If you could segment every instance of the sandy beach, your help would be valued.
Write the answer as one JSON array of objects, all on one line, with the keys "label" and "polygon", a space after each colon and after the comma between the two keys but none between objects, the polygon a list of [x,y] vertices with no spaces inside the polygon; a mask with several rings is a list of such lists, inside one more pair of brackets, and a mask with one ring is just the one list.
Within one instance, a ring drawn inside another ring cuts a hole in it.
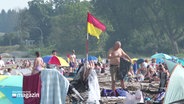
[{"label": "sandy beach", "polygon": [[[106,68],[105,71],[105,73],[102,73],[98,74],[98,80],[100,88],[100,90],[105,89],[111,89],[111,77],[110,73],[109,68]],[[145,81],[147,83],[139,82],[138,82],[134,80],[132,81],[126,81],[125,84],[129,93],[133,94],[136,92],[134,91],[145,89],[149,86],[150,83],[149,83]],[[104,104],[124,104],[124,103],[126,99],[125,97],[120,96],[116,97],[118,96],[114,97],[116,96],[108,96],[106,97],[101,97],[101,103]],[[116,84],[116,88],[121,88],[120,85],[120,81],[117,81]],[[68,101],[70,100],[69,96],[67,96],[66,103],[66,104],[70,104],[72,103]],[[87,99],[86,94],[87,93],[81,93],[81,95],[82,97]],[[27,70],[23,69],[25,71],[21,72],[23,73],[23,72],[28,73],[28,70]],[[14,66],[8,65],[7,67],[16,67]],[[73,79],[71,78],[66,78],[71,81]],[[156,82],[155,86],[158,86],[158,83]],[[21,71],[20,69],[19,71]],[[29,73],[31,72],[29,69],[30,72]]]},{"label": "sandy beach", "polygon": [[[105,73],[98,74],[98,79],[100,87],[100,90],[105,89],[111,89],[111,78],[109,70],[107,69],[105,72]],[[101,103],[104,104],[124,104],[125,100],[125,97],[119,96],[117,97],[113,96],[110,96],[106,97],[101,97]],[[125,83],[127,87],[127,91],[128,89],[129,93],[133,93],[138,90],[141,90],[141,83],[139,82],[131,81],[133,82],[125,82]],[[145,88],[149,86],[149,83],[142,83],[142,88],[143,87]],[[120,85],[120,81],[116,82],[116,88],[121,88]],[[71,104],[69,103],[68,102],[69,98],[68,100],[67,98],[67,104]],[[81,95],[83,95],[82,93]]]},{"label": "sandy beach", "polygon": [[[103,88],[106,89],[111,89],[111,78],[109,70],[106,70],[106,72],[101,74],[98,76],[100,88],[103,89]],[[113,97],[101,97],[101,102],[102,100],[103,104],[113,104],[117,103],[119,104],[123,104],[125,100],[125,97],[117,97],[111,96]],[[125,82],[125,83],[127,87],[127,89],[131,89],[128,91],[132,92],[130,91],[137,91],[135,90],[140,89],[140,84],[136,82]],[[116,88],[121,88],[120,85],[120,81],[116,82]],[[131,88],[132,86],[132,90]]]}]

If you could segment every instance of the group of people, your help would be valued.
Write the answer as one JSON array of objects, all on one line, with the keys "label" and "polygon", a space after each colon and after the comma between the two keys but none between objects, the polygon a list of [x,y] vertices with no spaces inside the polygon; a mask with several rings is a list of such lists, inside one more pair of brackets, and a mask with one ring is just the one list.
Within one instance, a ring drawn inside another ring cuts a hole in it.
[{"label": "group of people", "polygon": [[[158,64],[156,63],[156,59],[152,59],[150,63],[146,58],[141,64],[137,65],[136,69],[135,70],[134,64],[137,64],[136,61],[132,61],[132,60],[129,56],[121,47],[121,43],[120,41],[116,41],[113,47],[109,49],[108,54],[107,61],[108,59],[108,64],[110,68],[111,79],[112,85],[112,89],[114,92],[115,94],[116,86],[115,88],[116,83],[115,82],[120,79],[122,89],[126,89],[126,88],[123,77],[124,78],[126,76],[120,76],[122,78],[117,78],[120,77],[116,74],[118,74],[119,70],[123,70],[125,69],[120,69],[120,63],[121,58],[131,63],[130,70],[128,73],[125,73],[129,75],[135,76],[137,77],[139,81],[143,81],[145,79],[155,80],[159,80],[161,77],[159,73],[165,73],[166,76],[169,77],[169,73],[165,64]],[[35,53],[36,57],[34,60],[32,68],[32,73],[30,74],[34,74],[37,73],[46,67],[47,67],[43,60],[43,59],[38,51],[36,52]],[[73,72],[78,68],[80,64],[83,64],[77,62],[77,58],[75,54],[75,50],[73,50],[71,55],[69,55],[68,60],[70,62],[68,62],[70,66],[69,67],[69,72]],[[103,64],[99,62],[94,63],[90,62],[89,61],[89,65],[95,70],[97,74],[102,73],[106,70],[104,69],[107,68],[107,64]],[[2,57],[0,55],[0,71],[4,66],[5,68],[5,63],[2,61]],[[24,65],[26,67],[30,66],[30,62],[25,60]],[[53,50],[51,55],[54,56],[56,56],[57,55],[57,51],[55,50]],[[56,66],[59,68],[57,69],[62,69],[61,73],[65,70],[60,66]],[[12,71],[9,68],[7,72]]]},{"label": "group of people", "polygon": [[30,69],[31,67],[31,60],[27,59],[21,60],[23,59],[19,60],[15,60],[11,59],[10,61],[10,59],[6,60],[6,61],[2,59],[2,56],[0,56],[0,75],[11,75],[12,71],[12,69]]},{"label": "group of people", "polygon": [[[141,67],[136,70],[138,71],[135,71],[135,73],[139,78],[140,81],[146,80],[147,79],[151,81],[152,80],[158,80],[159,78],[160,73],[162,73],[162,72],[166,74],[169,79],[170,74],[168,70],[167,65],[163,63],[156,63],[156,59],[154,58],[149,62],[146,58],[139,66]],[[136,62],[135,63],[136,65]]]},{"label": "group of people", "polygon": [[[35,56],[34,60],[30,59],[17,59],[15,62],[12,58],[11,60],[9,59],[6,61],[2,60],[2,56],[0,56],[0,74],[1,74],[5,75],[5,73],[10,73],[7,75],[10,75],[12,70],[17,69],[27,69],[31,70],[31,73],[29,74],[35,74],[39,72],[45,68],[48,68],[48,63],[45,63],[42,57],[40,52],[36,51],[35,54],[36,58]],[[79,65],[83,63],[82,61],[77,60],[77,58],[75,54],[75,50],[72,50],[72,52],[68,57],[68,58],[67,62],[69,63],[69,67],[64,67],[61,65],[55,65],[56,69],[57,68],[63,75],[65,71],[67,73],[72,73],[76,72],[79,66]],[[90,60],[91,67],[96,68],[96,70],[97,72],[102,70],[102,72],[104,71],[103,66],[105,65],[102,65],[99,61],[98,64],[91,61]],[[51,52],[51,56],[57,56],[57,52],[58,51],[54,50]]]},{"label": "group of people", "polygon": [[[32,74],[34,74],[38,72],[46,67],[47,66],[45,65],[49,63],[44,63],[44,62],[39,52],[37,52],[39,51],[35,52],[36,57],[33,64],[33,70]],[[69,68],[70,66],[69,71],[70,72],[74,72],[77,67],[77,63],[76,59],[75,50],[72,50],[72,53],[69,57],[69,61],[68,59],[69,63]],[[59,70],[61,71],[62,74],[63,72],[64,71],[62,67],[61,66],[63,65],[57,65],[56,66],[58,69]],[[53,50],[51,56],[57,56],[57,51],[55,50]]]}]

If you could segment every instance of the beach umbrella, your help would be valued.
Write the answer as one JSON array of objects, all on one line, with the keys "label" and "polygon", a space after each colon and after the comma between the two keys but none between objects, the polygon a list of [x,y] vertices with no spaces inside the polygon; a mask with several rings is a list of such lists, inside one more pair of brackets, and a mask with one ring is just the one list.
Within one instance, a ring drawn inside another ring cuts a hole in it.
[{"label": "beach umbrella", "polygon": [[133,61],[137,61],[139,59],[137,58],[132,58],[131,60]]},{"label": "beach umbrella", "polygon": [[98,58],[94,56],[88,56],[88,61],[97,60],[98,60]]},{"label": "beach umbrella", "polygon": [[151,58],[162,59],[172,59],[172,57],[166,54],[162,53],[157,53],[153,55],[152,54]]},{"label": "beach umbrella", "polygon": [[139,59],[137,60],[137,64],[142,64],[140,63],[144,62],[144,59],[140,58],[142,59]]},{"label": "beach umbrella", "polygon": [[54,64],[64,66],[69,66],[69,65],[66,60],[62,59],[64,58],[58,56],[54,56],[48,55],[49,56],[44,56],[43,59],[44,62],[48,64]]},{"label": "beach umbrella", "polygon": [[156,63],[159,64],[164,62],[164,59],[158,58],[156,58]]},{"label": "beach umbrella", "polygon": [[17,95],[20,94],[18,95],[22,94],[22,84],[23,76],[9,76],[1,75],[0,78],[0,104],[23,104],[23,97]]},{"label": "beach umbrella", "polygon": [[100,62],[102,62],[102,59],[99,55],[98,60]]}]

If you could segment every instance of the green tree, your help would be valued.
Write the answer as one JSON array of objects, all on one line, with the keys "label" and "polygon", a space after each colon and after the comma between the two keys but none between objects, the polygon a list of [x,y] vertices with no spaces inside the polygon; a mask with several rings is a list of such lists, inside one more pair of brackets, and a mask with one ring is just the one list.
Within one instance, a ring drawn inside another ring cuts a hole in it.
[{"label": "green tree", "polygon": [[182,10],[183,12],[183,6],[182,6],[184,2],[179,0],[178,1],[170,0],[144,0],[140,1],[134,0],[118,0],[114,1],[106,0],[93,0],[94,10],[96,10],[96,13],[105,17],[109,20],[113,27],[114,31],[109,33],[111,34],[107,46],[110,46],[114,41],[119,40],[123,43],[123,47],[130,52],[134,53],[145,54],[152,54],[156,51],[160,52],[173,53],[179,53],[180,45],[180,43],[178,46],[178,42],[182,43],[180,42],[184,39],[183,32],[183,23],[182,19],[183,15]]}]

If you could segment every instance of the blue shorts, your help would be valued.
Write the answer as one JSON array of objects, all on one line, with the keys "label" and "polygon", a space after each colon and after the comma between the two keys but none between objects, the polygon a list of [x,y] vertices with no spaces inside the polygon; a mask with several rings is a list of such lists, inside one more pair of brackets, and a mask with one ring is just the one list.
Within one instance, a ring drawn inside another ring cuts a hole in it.
[{"label": "blue shorts", "polygon": [[71,62],[69,63],[70,67],[74,68],[75,67],[75,63],[73,62]]}]

